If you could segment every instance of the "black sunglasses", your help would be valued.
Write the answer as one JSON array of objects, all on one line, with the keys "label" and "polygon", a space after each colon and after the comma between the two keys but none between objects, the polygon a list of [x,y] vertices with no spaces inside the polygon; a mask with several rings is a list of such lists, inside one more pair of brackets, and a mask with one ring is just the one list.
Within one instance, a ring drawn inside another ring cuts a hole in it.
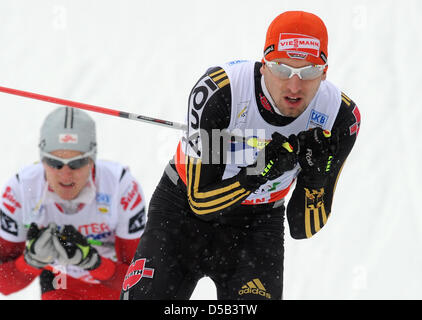
[{"label": "black sunglasses", "polygon": [[89,158],[90,152],[73,158],[67,159],[59,158],[47,153],[43,153],[42,156],[42,161],[46,163],[49,167],[60,170],[61,169],[67,164],[70,169],[75,170],[79,169],[85,166],[89,163]]}]

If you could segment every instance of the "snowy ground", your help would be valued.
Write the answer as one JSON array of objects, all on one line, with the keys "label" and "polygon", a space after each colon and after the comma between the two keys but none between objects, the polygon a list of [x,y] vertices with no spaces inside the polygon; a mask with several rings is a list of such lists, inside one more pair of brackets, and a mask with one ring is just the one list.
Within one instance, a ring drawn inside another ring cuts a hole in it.
[{"label": "snowy ground", "polygon": [[[417,94],[420,88],[422,45],[420,39],[422,4],[419,0],[367,0],[347,1],[301,0],[291,1],[269,0],[162,1],[108,0],[1,0],[0,5],[0,86],[16,88],[169,120],[183,122],[187,104],[188,93],[198,78],[209,66],[237,59],[259,60],[262,54],[266,29],[271,20],[282,11],[299,9],[316,13],[325,21],[329,31],[329,79],[358,103],[363,121],[359,137],[338,184],[331,217],[326,227],[311,240],[293,241],[286,231],[285,281],[284,299],[422,299],[422,267],[422,214],[417,196],[422,192],[420,162],[422,155],[419,123],[422,116],[422,106]],[[99,114],[91,113],[98,125],[99,157],[126,163],[141,182],[147,197],[151,196],[166,163],[174,152],[179,135],[178,131]],[[42,102],[0,94],[0,103],[3,111],[0,123],[0,148],[1,152],[0,181],[4,182],[21,167],[37,159],[37,139],[42,120],[55,106]],[[199,284],[192,299],[216,299],[215,287],[206,277]],[[27,289],[7,297],[0,295],[0,299],[40,299],[36,280]]]}]

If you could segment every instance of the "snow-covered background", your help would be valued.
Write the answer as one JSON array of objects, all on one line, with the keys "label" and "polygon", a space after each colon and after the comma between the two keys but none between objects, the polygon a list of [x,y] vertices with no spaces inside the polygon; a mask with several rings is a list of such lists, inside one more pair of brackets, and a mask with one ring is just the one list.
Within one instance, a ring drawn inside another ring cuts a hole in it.
[{"label": "snow-covered background", "polygon": [[[295,241],[286,233],[284,299],[422,299],[422,213],[420,209],[421,179],[421,134],[422,104],[419,95],[422,72],[421,62],[422,52],[422,2],[418,0],[359,0],[355,1],[303,0],[290,1],[272,0],[185,0],[141,0],[1,0],[0,5],[0,85],[179,122],[184,122],[188,93],[198,78],[210,66],[237,59],[260,60],[267,27],[275,16],[286,10],[305,10],[319,15],[326,23],[329,33],[329,78],[358,104],[363,120],[359,138],[339,180],[331,217],[325,228],[311,240]],[[174,152],[180,132],[174,130],[91,112],[97,123],[100,157],[128,164],[141,183],[147,198],[151,196],[167,162]],[[0,146],[1,154],[0,181],[1,185],[22,166],[37,160],[37,138],[42,121],[55,105],[0,93]],[[205,277],[197,286],[192,299],[216,299],[215,286]],[[40,299],[38,284],[35,280],[26,290],[0,299]]]}]

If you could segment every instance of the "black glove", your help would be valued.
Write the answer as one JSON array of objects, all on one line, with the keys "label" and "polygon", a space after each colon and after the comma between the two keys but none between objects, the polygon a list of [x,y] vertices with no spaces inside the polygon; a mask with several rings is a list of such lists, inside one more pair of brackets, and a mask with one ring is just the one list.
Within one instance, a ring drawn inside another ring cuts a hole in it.
[{"label": "black glove", "polygon": [[53,244],[58,253],[58,262],[63,265],[75,265],[87,270],[92,270],[96,268],[100,265],[101,261],[100,255],[98,254],[97,250],[90,245],[85,237],[80,233],[71,225],[65,225],[62,231],[55,237],[53,237]]},{"label": "black glove", "polygon": [[27,237],[26,246],[24,252],[24,258],[27,263],[32,266],[38,268],[42,268],[54,261],[58,254],[53,245],[52,239],[57,227],[54,223],[49,224],[49,226],[45,228],[39,229],[35,223],[31,223],[30,227],[27,233]]},{"label": "black glove", "polygon": [[317,188],[324,186],[331,173],[331,167],[334,161],[339,148],[339,138],[337,133],[324,130],[318,127],[299,133],[298,137],[292,136],[289,137],[289,141],[297,151],[298,161],[301,167],[301,175],[306,186]]},{"label": "black glove", "polygon": [[274,180],[282,175],[287,171],[292,170],[295,166],[297,162],[297,156],[287,138],[276,132],[272,134],[272,139],[265,148],[259,151],[257,158],[254,164],[250,166],[242,168],[240,174],[240,181],[242,185],[251,190],[256,190],[261,185],[270,180]]}]

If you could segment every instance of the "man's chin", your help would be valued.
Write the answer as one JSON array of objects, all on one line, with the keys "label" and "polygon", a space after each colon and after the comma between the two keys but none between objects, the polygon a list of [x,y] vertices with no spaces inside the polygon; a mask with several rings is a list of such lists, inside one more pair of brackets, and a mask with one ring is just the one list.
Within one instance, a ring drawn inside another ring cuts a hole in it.
[{"label": "man's chin", "polygon": [[289,107],[284,109],[284,111],[281,111],[282,115],[286,117],[296,118],[302,114],[306,108],[305,109],[302,105],[301,107]]},{"label": "man's chin", "polygon": [[74,188],[71,190],[61,190],[64,188],[59,188],[56,192],[59,197],[64,200],[72,200],[77,197],[78,192]]}]

